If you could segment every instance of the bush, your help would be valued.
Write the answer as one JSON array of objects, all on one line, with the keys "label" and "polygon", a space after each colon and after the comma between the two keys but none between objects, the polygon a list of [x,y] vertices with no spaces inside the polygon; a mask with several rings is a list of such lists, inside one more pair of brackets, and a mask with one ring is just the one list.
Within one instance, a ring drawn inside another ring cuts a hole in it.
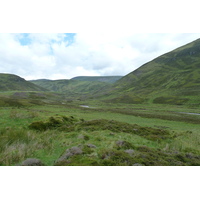
[{"label": "bush", "polygon": [[50,117],[48,120],[44,121],[40,121],[34,122],[29,125],[29,128],[32,129],[40,131],[44,131],[49,129],[53,129],[61,127],[66,128],[70,125],[72,125],[79,120],[77,119],[72,116],[68,117],[64,116],[57,116],[55,117]]}]

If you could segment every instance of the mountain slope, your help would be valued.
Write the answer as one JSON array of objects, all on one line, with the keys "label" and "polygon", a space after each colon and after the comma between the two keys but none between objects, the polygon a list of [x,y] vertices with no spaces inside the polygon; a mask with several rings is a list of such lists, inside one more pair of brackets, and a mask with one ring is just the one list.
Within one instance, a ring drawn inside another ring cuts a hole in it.
[{"label": "mountain slope", "polygon": [[0,73],[0,91],[46,91],[46,89],[45,89],[27,81],[24,79],[18,76],[12,74],[8,74]]},{"label": "mountain slope", "polygon": [[139,103],[149,100],[155,103],[163,103],[180,104],[185,103],[189,101],[195,103],[200,97],[198,97],[200,90],[200,38],[188,44],[176,49],[157,58],[145,64],[136,70],[132,72],[116,82],[110,93],[109,99],[113,102],[122,102],[127,101],[130,103],[138,102]]},{"label": "mountain slope", "polygon": [[70,80],[88,81],[96,81],[110,83],[114,83],[123,77],[124,76],[77,76],[79,77],[75,77]]},{"label": "mountain slope", "polygon": [[92,95],[96,93],[98,93],[98,91],[102,90],[111,85],[110,83],[101,82],[93,81],[87,81],[69,80],[53,80],[39,79],[41,80],[36,80],[30,81],[33,83],[37,85],[45,88],[51,91],[56,92],[63,93],[70,96],[78,96],[87,95]]}]

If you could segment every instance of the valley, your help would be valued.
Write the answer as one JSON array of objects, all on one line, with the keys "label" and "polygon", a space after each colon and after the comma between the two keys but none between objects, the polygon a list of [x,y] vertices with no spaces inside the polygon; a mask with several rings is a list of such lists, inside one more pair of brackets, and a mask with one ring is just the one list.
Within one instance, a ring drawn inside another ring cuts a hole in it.
[{"label": "valley", "polygon": [[28,81],[15,75],[5,74],[0,74],[0,166],[7,166],[200,166],[200,156],[200,85],[200,39],[152,60],[124,77],[115,76],[107,77],[78,77],[68,80],[50,80],[44,79]]}]

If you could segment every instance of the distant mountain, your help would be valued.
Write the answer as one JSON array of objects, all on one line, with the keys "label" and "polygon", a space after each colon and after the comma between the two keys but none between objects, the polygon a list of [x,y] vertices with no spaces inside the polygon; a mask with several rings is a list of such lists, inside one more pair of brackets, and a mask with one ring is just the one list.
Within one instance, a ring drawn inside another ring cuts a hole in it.
[{"label": "distant mountain", "polygon": [[157,58],[141,66],[141,67],[127,75],[115,83],[113,87],[108,91],[106,91],[106,95],[107,101],[114,102],[138,103],[147,102],[159,103],[176,104],[183,104],[187,103],[199,104],[200,100],[200,38],[188,44],[176,49]]},{"label": "distant mountain", "polygon": [[114,83],[123,77],[124,76],[77,76],[79,77],[75,77],[70,80],[88,81],[94,81],[103,82],[110,83]]},{"label": "distant mountain", "polygon": [[45,89],[27,81],[24,79],[16,75],[10,74],[8,74],[0,73],[0,91],[46,91],[46,89]]},{"label": "distant mountain", "polygon": [[54,80],[41,79],[37,80],[32,80],[31,82],[41,87],[43,87],[49,90],[49,91],[62,93],[71,96],[92,95],[93,94],[98,93],[98,91],[102,90],[111,85],[110,83],[93,81],[88,81],[70,80],[65,79],[61,80]]}]

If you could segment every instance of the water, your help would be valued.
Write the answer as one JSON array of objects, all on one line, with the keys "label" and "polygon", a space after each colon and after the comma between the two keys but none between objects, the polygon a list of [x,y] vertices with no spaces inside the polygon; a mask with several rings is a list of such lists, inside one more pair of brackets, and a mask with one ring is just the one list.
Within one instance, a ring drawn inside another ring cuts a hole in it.
[{"label": "water", "polygon": [[182,112],[178,112],[182,114],[197,115],[200,115],[199,113],[194,113]]},{"label": "water", "polygon": [[89,108],[91,108],[89,106],[85,105],[80,105],[80,107]]}]

